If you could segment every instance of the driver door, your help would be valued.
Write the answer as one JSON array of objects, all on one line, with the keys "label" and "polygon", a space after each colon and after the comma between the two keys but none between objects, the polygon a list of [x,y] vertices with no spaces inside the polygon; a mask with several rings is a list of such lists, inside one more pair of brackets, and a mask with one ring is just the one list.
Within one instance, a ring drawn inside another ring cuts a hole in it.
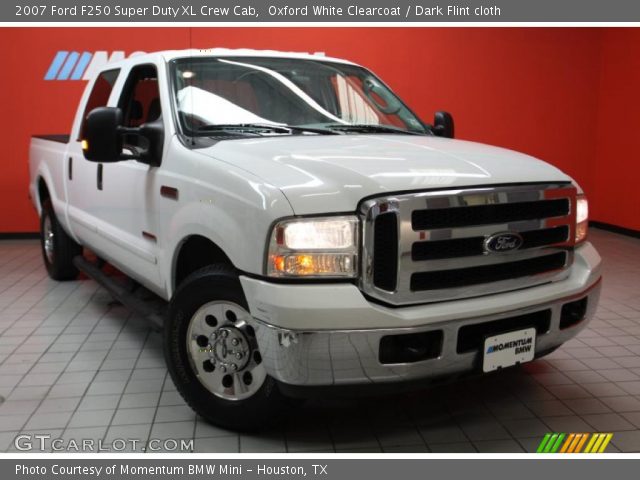
[{"label": "driver door", "polygon": [[[99,171],[94,192],[95,200],[90,205],[90,215],[96,219],[98,235],[96,248],[102,251],[105,257],[119,269],[149,288],[157,292],[163,290],[158,263],[158,229],[157,204],[160,187],[158,183],[158,167],[148,165],[136,160],[127,160],[112,163],[98,164]],[[157,70],[156,65],[135,65],[129,72],[120,96],[116,105],[123,110],[124,126],[135,127],[157,119],[162,115],[160,101]],[[142,145],[143,139],[134,135],[126,135],[124,141],[124,152],[133,152]]]}]

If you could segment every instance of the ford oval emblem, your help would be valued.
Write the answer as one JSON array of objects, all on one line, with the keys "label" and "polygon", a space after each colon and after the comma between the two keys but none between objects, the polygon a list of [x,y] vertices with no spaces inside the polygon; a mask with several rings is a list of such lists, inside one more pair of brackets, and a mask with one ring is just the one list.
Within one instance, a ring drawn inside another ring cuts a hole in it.
[{"label": "ford oval emblem", "polygon": [[513,232],[500,232],[487,237],[484,243],[484,248],[487,253],[498,253],[507,252],[519,249],[523,243],[523,239],[520,234]]}]

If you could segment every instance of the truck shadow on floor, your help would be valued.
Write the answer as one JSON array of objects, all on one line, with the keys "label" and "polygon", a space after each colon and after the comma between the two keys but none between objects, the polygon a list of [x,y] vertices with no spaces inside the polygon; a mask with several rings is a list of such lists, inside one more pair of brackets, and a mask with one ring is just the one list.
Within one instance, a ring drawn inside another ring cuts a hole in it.
[{"label": "truck shadow on floor", "polygon": [[[154,417],[154,425],[174,421],[196,421],[195,451],[292,452],[473,452],[482,451],[521,452],[534,450],[538,439],[551,429],[539,416],[547,414],[575,415],[565,407],[536,379],[536,375],[552,374],[558,371],[547,359],[542,360],[485,375],[474,376],[442,384],[435,384],[414,392],[371,396],[345,397],[334,395],[311,398],[292,408],[276,427],[269,430],[242,434],[212,426],[191,412],[175,390],[169,375],[165,373],[160,399],[158,408],[171,407],[182,412],[173,417]],[[162,349],[162,334],[149,328],[148,322],[132,314],[106,294],[94,296],[94,303],[109,311],[106,321],[122,324],[118,342],[126,341],[129,347],[137,346],[142,351],[135,361],[134,370],[144,373],[144,369],[156,371],[164,368]],[[219,439],[213,448],[206,440]],[[204,432],[198,439],[199,424]]]}]

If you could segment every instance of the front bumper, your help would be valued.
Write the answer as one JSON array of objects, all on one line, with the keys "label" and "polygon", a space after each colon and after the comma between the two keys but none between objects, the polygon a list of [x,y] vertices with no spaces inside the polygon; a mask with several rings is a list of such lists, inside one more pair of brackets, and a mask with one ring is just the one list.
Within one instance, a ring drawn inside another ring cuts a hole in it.
[{"label": "front bumper", "polygon": [[[265,368],[272,377],[286,384],[300,386],[376,384],[452,376],[481,369],[481,350],[458,352],[458,331],[465,326],[502,320],[544,310],[550,310],[550,327],[536,338],[536,354],[548,352],[576,335],[591,319],[597,306],[601,287],[601,260],[594,248],[588,243],[577,249],[570,276],[563,281],[517,291],[476,298],[401,308],[386,307],[368,301],[353,284],[322,285],[295,285],[277,284],[242,276],[241,280],[248,302]],[[435,358],[408,363],[381,363],[379,347],[383,336],[430,332],[436,330],[443,332],[440,354]],[[572,327],[560,329],[562,305],[587,297],[587,307],[584,319]]]}]

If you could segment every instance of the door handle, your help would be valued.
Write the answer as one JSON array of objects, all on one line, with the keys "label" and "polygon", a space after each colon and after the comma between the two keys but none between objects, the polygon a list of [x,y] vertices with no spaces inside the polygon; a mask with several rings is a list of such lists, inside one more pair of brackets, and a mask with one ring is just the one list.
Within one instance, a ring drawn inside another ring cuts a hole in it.
[{"label": "door handle", "polygon": [[97,171],[97,189],[99,190],[103,190],[103,164],[98,164]]}]

